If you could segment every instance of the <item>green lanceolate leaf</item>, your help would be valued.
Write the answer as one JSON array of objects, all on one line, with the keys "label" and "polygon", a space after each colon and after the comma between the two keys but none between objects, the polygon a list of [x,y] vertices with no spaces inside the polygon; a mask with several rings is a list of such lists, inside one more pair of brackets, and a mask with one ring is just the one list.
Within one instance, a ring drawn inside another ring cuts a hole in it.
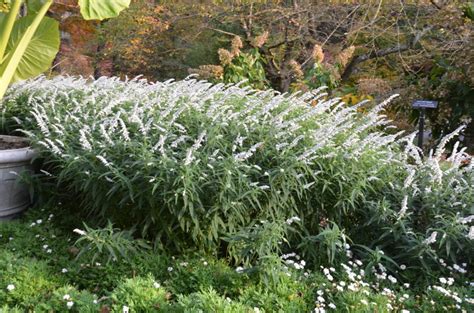
[{"label": "green lanceolate leaf", "polygon": [[[38,27],[27,47],[19,63],[11,82],[27,79],[38,75],[47,70],[51,65],[59,49],[60,42],[59,27],[58,22],[53,19],[46,17],[44,17]],[[34,17],[27,16],[17,20],[13,29],[7,48],[7,54],[13,51],[23,35],[32,22]]]},{"label": "green lanceolate leaf", "polygon": [[118,16],[121,11],[129,6],[131,0],[79,0],[80,11],[83,17],[87,20],[96,19],[101,20]]}]

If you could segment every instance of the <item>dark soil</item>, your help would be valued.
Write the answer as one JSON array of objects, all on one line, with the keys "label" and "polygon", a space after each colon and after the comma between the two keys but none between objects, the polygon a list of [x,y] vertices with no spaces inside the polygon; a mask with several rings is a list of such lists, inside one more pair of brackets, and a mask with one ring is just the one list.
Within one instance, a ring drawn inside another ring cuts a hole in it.
[{"label": "dark soil", "polygon": [[4,150],[15,149],[24,148],[29,146],[29,143],[26,141],[11,141],[0,137],[0,150]]}]

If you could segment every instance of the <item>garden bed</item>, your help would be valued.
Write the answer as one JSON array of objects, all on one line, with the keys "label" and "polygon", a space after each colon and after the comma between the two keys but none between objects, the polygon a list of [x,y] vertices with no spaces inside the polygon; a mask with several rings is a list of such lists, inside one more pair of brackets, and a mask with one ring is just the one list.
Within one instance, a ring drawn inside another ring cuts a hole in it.
[{"label": "garden bed", "polygon": [[366,265],[354,258],[343,264],[313,270],[304,267],[304,261],[293,254],[279,256],[288,264],[286,268],[271,268],[275,284],[265,280],[255,271],[230,265],[228,261],[204,254],[183,254],[173,256],[151,251],[139,251],[128,259],[107,262],[107,251],[93,262],[89,256],[76,259],[77,251],[82,246],[73,244],[81,236],[72,230],[81,226],[78,221],[83,217],[67,213],[66,207],[59,207],[34,208],[25,217],[18,221],[0,224],[0,299],[2,312],[46,311],[97,312],[146,312],[154,311],[167,312],[195,312],[199,310],[206,312],[307,312],[338,311],[367,312],[380,311],[414,312],[459,311],[461,307],[467,312],[473,309],[472,289],[463,270],[465,265],[459,264],[461,271],[451,268],[449,275],[432,278],[432,284],[422,285],[413,283],[417,273],[408,274],[411,269],[400,270],[401,279],[396,279],[378,264],[376,277],[364,272]]},{"label": "garden bed", "polygon": [[[468,269],[471,265],[473,244],[474,170],[468,155],[456,144],[447,154],[446,145],[462,128],[443,139],[436,150],[425,156],[413,144],[415,134],[405,136],[392,130],[381,112],[390,100],[359,112],[359,106],[348,107],[338,99],[329,99],[322,89],[299,95],[282,95],[273,91],[260,91],[193,80],[152,84],[144,80],[121,81],[112,77],[95,80],[59,76],[52,80],[42,78],[14,85],[2,102],[4,109],[3,129],[23,132],[44,162],[40,175],[30,177],[37,187],[39,205],[24,222],[3,225],[4,269],[2,296],[7,304],[23,308],[41,305],[58,310],[64,306],[83,311],[100,309],[120,311],[127,307],[134,311],[147,310],[235,312],[269,311],[302,312],[346,309],[350,311],[453,310],[472,310],[471,279]],[[32,291],[29,282],[36,279],[44,292]],[[52,214],[39,208],[57,207],[58,202],[65,203]],[[40,278],[32,270],[22,271],[26,266],[40,269]],[[19,267],[7,260],[17,256]],[[30,240],[34,235],[41,243]]]}]

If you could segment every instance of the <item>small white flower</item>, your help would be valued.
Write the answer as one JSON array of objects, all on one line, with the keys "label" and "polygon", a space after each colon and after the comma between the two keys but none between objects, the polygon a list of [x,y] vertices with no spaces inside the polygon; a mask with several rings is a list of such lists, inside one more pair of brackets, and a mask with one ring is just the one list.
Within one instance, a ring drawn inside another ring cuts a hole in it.
[{"label": "small white flower", "polygon": [[459,271],[457,272],[464,274],[468,272],[463,268],[456,264],[453,265],[454,270]]},{"label": "small white flower", "polygon": [[261,312],[259,308],[258,307],[254,307],[253,309],[255,313],[260,313]]},{"label": "small white flower", "polygon": [[73,301],[68,301],[66,304],[69,309],[73,307],[74,303]]},{"label": "small white flower", "polygon": [[69,294],[65,294],[63,297],[63,300],[69,300],[71,298]]},{"label": "small white flower", "polygon": [[68,269],[66,268],[64,268],[60,271],[63,273],[67,273],[68,271]]},{"label": "small white flower", "polygon": [[440,277],[442,278],[439,278],[439,280],[442,284],[446,284],[447,282],[447,281],[444,277]]},{"label": "small white flower", "polygon": [[410,313],[410,311],[405,309],[403,309],[402,308],[401,313]]},{"label": "small white flower", "polygon": [[336,305],[334,303],[330,303],[329,302],[328,307],[332,309],[336,309]]},{"label": "small white flower", "polygon": [[436,242],[437,234],[437,233],[435,230],[428,238],[423,241],[423,243],[427,244],[428,245],[432,244]]},{"label": "small white flower", "polygon": [[43,249],[47,249],[49,247],[46,243],[44,246],[43,244]]},{"label": "small white flower", "polygon": [[122,312],[125,313],[129,313],[129,307],[127,306],[123,306],[122,308]]},{"label": "small white flower", "polygon": [[47,252],[49,254],[53,253],[52,252],[52,249],[47,249],[46,253]]},{"label": "small white flower", "polygon": [[407,203],[408,201],[408,196],[405,196],[403,200],[402,201],[401,210],[399,211],[399,215],[397,219],[398,220],[402,219],[405,215],[408,209]]},{"label": "small white flower", "polygon": [[77,229],[77,228],[72,231],[82,236],[87,234],[86,233],[86,232],[80,229]]},{"label": "small white flower", "polygon": [[15,289],[15,285],[11,284],[9,284],[6,289],[11,292],[12,291]]},{"label": "small white flower", "polygon": [[168,272],[172,272],[173,271],[173,267],[168,267],[167,271],[168,269]]},{"label": "small white flower", "polygon": [[299,217],[295,216],[292,217],[286,220],[286,224],[290,225],[294,222],[299,222],[302,220]]},{"label": "small white flower", "polygon": [[400,264],[400,269],[403,270],[407,269],[406,268],[406,265],[402,264],[401,266]]},{"label": "small white flower", "polygon": [[363,298],[360,302],[365,305],[368,305],[368,301],[364,299]]},{"label": "small white flower", "polygon": [[37,224],[41,224],[42,223],[42,219],[38,219],[36,222]]}]

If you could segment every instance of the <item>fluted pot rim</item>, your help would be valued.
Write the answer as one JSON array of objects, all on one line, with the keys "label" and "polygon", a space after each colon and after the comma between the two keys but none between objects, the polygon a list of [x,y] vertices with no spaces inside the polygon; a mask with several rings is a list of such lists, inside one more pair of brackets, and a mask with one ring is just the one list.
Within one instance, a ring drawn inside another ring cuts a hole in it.
[{"label": "fluted pot rim", "polygon": [[[0,163],[25,162],[30,161],[36,155],[36,151],[30,146],[21,148],[7,149],[0,150]],[[16,136],[6,135],[0,135],[0,137],[6,141],[17,142],[28,142],[28,138]]]}]

